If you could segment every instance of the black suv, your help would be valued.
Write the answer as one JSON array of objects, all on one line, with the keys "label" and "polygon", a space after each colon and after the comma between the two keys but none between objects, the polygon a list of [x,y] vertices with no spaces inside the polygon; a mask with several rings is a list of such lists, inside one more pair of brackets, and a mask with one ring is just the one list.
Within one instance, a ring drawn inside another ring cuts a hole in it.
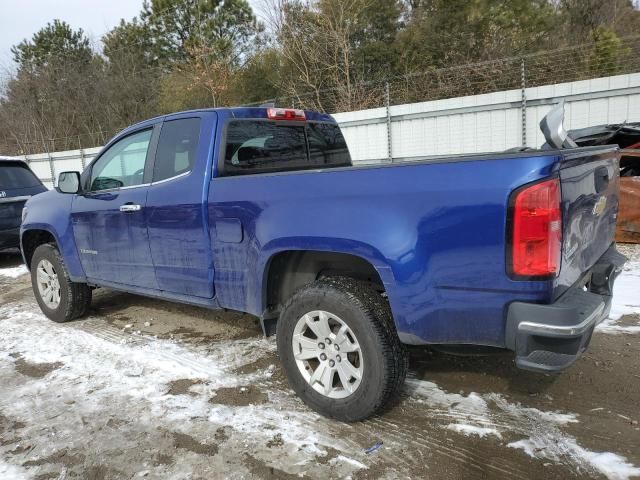
[{"label": "black suv", "polygon": [[26,201],[32,196],[43,192],[47,190],[30,169],[26,163],[20,160],[0,158],[0,251],[12,248],[19,248],[19,231],[21,223],[22,210]]}]

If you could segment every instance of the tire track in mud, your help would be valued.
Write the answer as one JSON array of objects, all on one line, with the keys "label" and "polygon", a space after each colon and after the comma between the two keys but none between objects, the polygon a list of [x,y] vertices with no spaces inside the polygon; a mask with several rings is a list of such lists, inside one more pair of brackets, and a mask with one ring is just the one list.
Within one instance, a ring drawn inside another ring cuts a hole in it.
[{"label": "tire track in mud", "polygon": [[[249,373],[238,373],[233,371],[276,353],[273,339],[258,337],[235,340],[220,340],[204,346],[179,338],[168,341],[118,328],[98,316],[84,320],[54,327],[92,337],[136,351],[148,352],[151,356],[185,368],[196,378],[210,379],[212,373],[206,365],[216,365],[227,376],[226,383],[236,385],[254,385],[267,393],[270,401],[254,410],[256,415],[263,415],[254,428],[275,427],[271,432],[276,433],[286,415],[299,431],[315,432],[316,448],[327,453],[326,457],[319,452],[315,453],[317,463],[324,465],[339,453],[366,465],[368,470],[355,470],[356,475],[371,478],[382,472],[395,476],[417,477],[436,473],[441,477],[467,477],[530,478],[536,474],[560,478],[595,472],[578,464],[573,450],[558,450],[556,458],[548,458],[552,465],[546,468],[539,459],[531,459],[520,451],[506,447],[509,441],[536,436],[538,427],[543,430],[550,425],[562,436],[562,431],[551,420],[536,427],[547,412],[512,404],[499,394],[473,394],[463,395],[447,393],[435,384],[410,375],[400,401],[383,415],[361,423],[346,425],[323,418],[308,409],[294,396],[282,378],[273,378],[263,366]],[[447,424],[464,423],[498,430],[506,439],[470,437],[447,430]],[[263,450],[255,455],[265,462],[279,468],[298,468],[292,463],[283,463],[283,458]],[[46,322],[33,303],[11,304],[39,317],[33,321]],[[249,436],[253,445],[262,438],[253,431],[239,429],[233,437]],[[212,384],[197,387],[197,394],[204,397],[217,389],[215,378]],[[218,409],[224,416],[253,410],[240,407],[235,409],[225,407]],[[379,440],[384,441],[384,446],[369,456],[363,450]],[[312,461],[314,453],[305,451],[297,457]],[[347,470],[339,469],[332,472],[346,474]],[[35,332],[46,328],[36,324]]]},{"label": "tire track in mud", "polygon": [[446,441],[447,434],[436,421],[426,428],[424,424],[417,426],[416,417],[422,416],[426,413],[431,414],[431,410],[420,412],[407,412],[406,418],[394,417],[392,421],[382,417],[374,417],[364,427],[373,434],[381,434],[391,440],[395,449],[409,448],[418,453],[421,458],[401,457],[396,453],[389,454],[385,451],[385,459],[388,463],[399,462],[411,462],[411,467],[409,471],[425,467],[424,461],[427,454],[432,462],[442,464],[446,459],[454,462],[470,476],[480,476],[490,471],[495,475],[502,475],[509,478],[519,478],[524,480],[530,478],[530,472],[519,466],[507,461],[500,460],[494,464],[487,464],[486,451],[481,448],[472,448],[460,446],[456,441]]},{"label": "tire track in mud", "polygon": [[[417,469],[424,468],[426,463],[430,461],[440,463],[445,459],[455,461],[459,467],[470,475],[481,475],[488,470],[500,475],[508,476],[512,478],[527,478],[527,472],[516,468],[507,462],[503,462],[499,465],[485,465],[482,453],[457,446],[433,436],[424,435],[424,425],[417,427],[415,423],[393,415],[395,423],[382,417],[377,417],[366,422],[350,425],[329,421],[310,411],[298,400],[290,395],[289,390],[286,384],[262,378],[250,383],[268,392],[272,403],[287,405],[287,409],[295,414],[296,421],[301,427],[316,431],[324,437],[334,439],[331,443],[333,448],[366,464],[371,464],[389,471],[402,472],[408,475]],[[156,340],[152,337],[142,336],[106,324],[100,319],[92,318],[77,325],[77,329],[111,342],[118,343],[134,347],[143,347],[152,345]],[[404,415],[414,419],[424,417],[425,413],[443,419],[448,415],[446,410],[418,409],[403,404],[400,408],[407,410]],[[237,368],[250,363],[256,359],[251,353],[251,347],[257,343],[261,344],[262,340],[233,341],[247,344],[247,357],[228,367]],[[196,371],[202,371],[198,363],[166,352],[161,355],[167,359],[173,361]],[[362,452],[378,438],[386,438],[385,447],[372,456],[365,456]],[[443,431],[434,423],[430,431],[442,435]],[[468,418],[481,422],[481,417],[468,414]],[[402,452],[411,449],[413,455],[408,458]],[[404,393],[405,402],[411,398],[409,394]],[[219,348],[224,349],[223,343]]]},{"label": "tire track in mud", "polygon": [[[617,479],[640,474],[640,470],[624,457],[615,453],[591,451],[582,447],[575,437],[563,430],[580,423],[577,414],[542,410],[510,401],[498,393],[460,395],[447,393],[431,382],[413,379],[406,381],[413,390],[408,397],[408,401],[427,403],[429,415],[442,427],[445,423],[483,428],[488,426],[497,430],[486,439],[478,438],[466,451],[479,456],[482,465],[495,468],[486,462],[485,451],[482,446],[493,440],[502,449],[504,458],[495,459],[513,475],[519,474],[530,479],[532,469],[546,468],[539,474],[549,474],[551,470],[556,470],[561,478],[568,475],[576,477],[587,474],[591,476],[602,475]],[[518,453],[514,449],[506,460],[504,452],[509,451],[509,447],[525,451]],[[440,408],[443,401],[449,403],[448,408]],[[424,436],[416,432],[416,437],[422,441]],[[532,462],[533,457],[539,461]]]},{"label": "tire track in mud", "polygon": [[[409,475],[417,470],[424,469],[429,463],[440,466],[449,461],[455,462],[460,471],[471,477],[481,476],[491,472],[495,476],[526,479],[530,477],[530,472],[523,466],[495,455],[488,464],[482,447],[468,446],[473,442],[465,441],[463,446],[443,429],[449,423],[459,421],[510,432],[515,431],[526,436],[526,429],[515,429],[513,422],[496,420],[487,410],[479,413],[472,406],[463,405],[466,397],[461,397],[462,402],[453,412],[449,406],[441,407],[421,403],[433,388],[429,383],[409,378],[402,402],[397,408],[403,410],[401,414],[390,412],[384,417],[376,417],[366,422],[347,426],[333,421],[329,421],[310,411],[298,400],[290,395],[287,384],[262,377],[259,372],[253,375],[239,375],[238,385],[253,385],[267,392],[273,404],[283,406],[294,416],[299,428],[317,432],[320,438],[319,448],[330,446],[359,461],[386,470]],[[206,377],[211,373],[195,359],[154,347],[157,340],[153,337],[138,334],[109,325],[99,318],[91,318],[73,325],[73,328],[106,341],[134,348],[151,349],[155,355]],[[225,359],[223,369],[227,372],[251,363],[265,354],[264,344],[271,341],[260,338],[218,342],[205,349],[193,347],[187,343],[178,341],[180,347],[197,355],[205,354],[209,360]],[[363,451],[379,438],[385,438],[385,446],[375,456],[364,456]],[[242,345],[242,353],[230,358],[224,358],[224,352],[231,343],[235,346]],[[275,349],[272,343],[266,352],[273,353]],[[411,449],[412,456],[408,457],[403,453]],[[565,467],[572,467],[571,462],[566,460]],[[481,444],[487,440],[478,439],[476,443]]]},{"label": "tire track in mud", "polygon": [[[152,377],[148,377],[149,372],[134,372],[131,385],[144,384],[148,381],[158,384],[158,379],[171,378],[172,374],[158,376],[152,371],[169,364],[157,363],[158,359],[183,367],[195,376],[209,374],[206,365],[219,364],[227,377],[222,384],[251,384],[263,386],[274,395],[273,404],[243,407],[207,406],[207,399],[216,388],[198,391],[196,397],[184,396],[180,398],[163,395],[152,385],[153,399],[140,398],[135,407],[121,412],[127,426],[141,412],[147,419],[157,417],[156,425],[168,428],[178,422],[182,429],[192,430],[204,421],[229,425],[234,431],[226,446],[227,454],[251,447],[252,455],[269,465],[295,470],[320,468],[316,458],[320,457],[323,466],[341,477],[349,475],[358,469],[357,457],[326,466],[329,461],[339,457],[334,452],[351,457],[359,456],[350,443],[340,440],[340,424],[331,423],[323,425],[319,416],[305,408],[283,390],[276,387],[263,373],[233,376],[228,373],[238,366],[254,361],[258,353],[264,356],[265,348],[254,348],[256,343],[263,347],[267,341],[261,339],[225,341],[211,348],[192,348],[172,342],[158,341],[152,337],[133,335],[95,319],[71,324],[52,326],[63,335],[51,330],[42,315],[33,311],[33,306],[23,305],[16,308],[0,308],[0,316],[11,317],[7,331],[13,332],[7,348],[33,352],[32,345],[48,345],[42,354],[49,357],[60,355],[68,362],[62,375],[48,380],[59,388],[73,381],[80,391],[68,392],[72,396],[88,389],[76,380],[83,375],[75,363],[74,352],[81,352],[85,365],[92,349],[97,349],[95,362],[108,361],[96,371],[112,374],[102,377],[93,375],[90,383],[103,386],[102,396],[110,405],[91,400],[92,417],[119,415],[117,406],[127,402],[122,387],[111,388],[118,382],[118,375],[130,376],[118,370],[127,369],[137,370],[137,363],[150,368]],[[271,435],[282,431],[285,442],[308,437],[304,432],[318,432],[310,437],[312,445],[271,449],[264,445]],[[46,400],[56,418],[67,406]],[[240,348],[239,352],[227,360],[226,349],[230,345]],[[185,422],[185,414],[188,418],[191,409],[197,417]],[[242,462],[242,456],[231,456],[233,462]],[[77,408],[83,408],[84,399],[80,397]],[[83,426],[79,426],[76,435],[82,435]],[[30,336],[40,337],[35,342],[31,343]],[[285,415],[291,418],[282,424]],[[139,435],[133,425],[133,435]],[[188,409],[186,413],[180,412],[183,407]],[[61,341],[50,342],[54,338]]]}]

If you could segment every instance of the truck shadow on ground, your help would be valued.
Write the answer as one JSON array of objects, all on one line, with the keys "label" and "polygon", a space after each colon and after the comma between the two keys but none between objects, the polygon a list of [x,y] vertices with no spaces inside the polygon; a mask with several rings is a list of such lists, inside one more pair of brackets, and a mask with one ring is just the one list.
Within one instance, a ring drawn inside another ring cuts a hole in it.
[{"label": "truck shadow on ground", "polygon": [[[161,338],[173,335],[185,340],[200,342],[256,337],[263,336],[257,318],[240,312],[208,309],[107,290],[97,289],[92,303],[91,314],[105,318],[108,323],[121,327],[130,324],[144,332],[146,328],[140,323],[151,319],[154,324],[165,324],[166,328],[147,333],[159,334]],[[512,352],[498,349],[463,348],[454,354],[427,347],[410,347],[409,377],[434,382],[451,392],[469,392],[488,393],[498,391],[505,391],[521,396],[544,394],[555,382],[558,376],[533,373],[516,368]],[[412,387],[408,383],[404,389],[410,396]]]},{"label": "truck shadow on ground", "polygon": [[[181,304],[105,289],[96,289],[89,315],[104,317],[107,323],[120,327],[131,324],[144,331],[144,323],[151,321],[165,326],[150,332],[161,337],[177,336],[181,338],[199,340],[203,342],[235,338],[261,337],[262,332],[257,318],[240,312],[209,309]],[[499,389],[522,395],[544,394],[559,376],[538,374],[521,370],[515,367],[512,352],[496,349],[463,348],[450,352],[428,347],[409,347],[410,361],[410,376],[417,379],[432,381],[453,392],[490,392]],[[0,268],[13,268],[22,265],[20,251],[0,252]],[[406,385],[405,390],[411,395],[411,385]]]},{"label": "truck shadow on ground", "polygon": [[257,318],[241,312],[226,310],[213,310],[126,293],[102,289],[95,289],[89,314],[104,318],[110,324],[120,327],[131,324],[137,329],[164,338],[176,336],[187,339],[196,340],[200,343],[206,341],[229,340],[259,336],[263,334]]},{"label": "truck shadow on ground", "polygon": [[558,379],[557,375],[535,373],[519,369],[515,366],[513,352],[500,349],[490,349],[480,352],[474,349],[464,350],[454,354],[427,347],[410,347],[410,374],[421,380],[428,380],[436,383],[450,391],[467,393],[471,392],[488,393],[498,391],[507,391],[511,393],[523,395],[531,395],[544,394]]}]

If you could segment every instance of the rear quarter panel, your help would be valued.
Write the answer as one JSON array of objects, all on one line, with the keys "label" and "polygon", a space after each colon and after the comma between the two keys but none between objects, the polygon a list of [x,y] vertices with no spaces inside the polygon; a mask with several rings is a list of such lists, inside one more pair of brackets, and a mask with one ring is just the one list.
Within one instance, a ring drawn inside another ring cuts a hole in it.
[{"label": "rear quarter panel", "polygon": [[[260,315],[264,308],[265,272],[271,258],[283,250],[321,250],[353,254],[368,260],[377,270],[385,285],[399,333],[406,343],[468,343],[500,346],[504,344],[504,307],[513,300],[548,302],[552,282],[514,282],[507,277],[505,263],[506,212],[509,193],[519,185],[550,176],[556,157],[550,156],[511,158],[479,161],[465,160],[426,164],[407,164],[389,167],[356,168],[217,178],[213,179],[209,199],[217,290],[221,305]],[[216,242],[215,223],[226,218],[239,218],[244,235],[240,242]]]}]

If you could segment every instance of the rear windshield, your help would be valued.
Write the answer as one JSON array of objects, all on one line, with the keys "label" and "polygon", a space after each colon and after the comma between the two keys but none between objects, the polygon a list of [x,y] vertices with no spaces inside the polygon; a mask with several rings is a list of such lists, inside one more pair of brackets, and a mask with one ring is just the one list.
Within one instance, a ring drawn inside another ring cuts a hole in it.
[{"label": "rear windshield", "polygon": [[338,126],[334,124],[312,122],[296,124],[289,123],[283,124],[275,121],[249,120],[230,121],[227,128],[224,167],[224,175],[249,174],[331,167],[350,166],[351,160],[345,140]]},{"label": "rear windshield", "polygon": [[26,167],[15,164],[4,164],[0,161],[0,189],[5,190],[33,187],[40,185],[39,181],[31,171]]}]

